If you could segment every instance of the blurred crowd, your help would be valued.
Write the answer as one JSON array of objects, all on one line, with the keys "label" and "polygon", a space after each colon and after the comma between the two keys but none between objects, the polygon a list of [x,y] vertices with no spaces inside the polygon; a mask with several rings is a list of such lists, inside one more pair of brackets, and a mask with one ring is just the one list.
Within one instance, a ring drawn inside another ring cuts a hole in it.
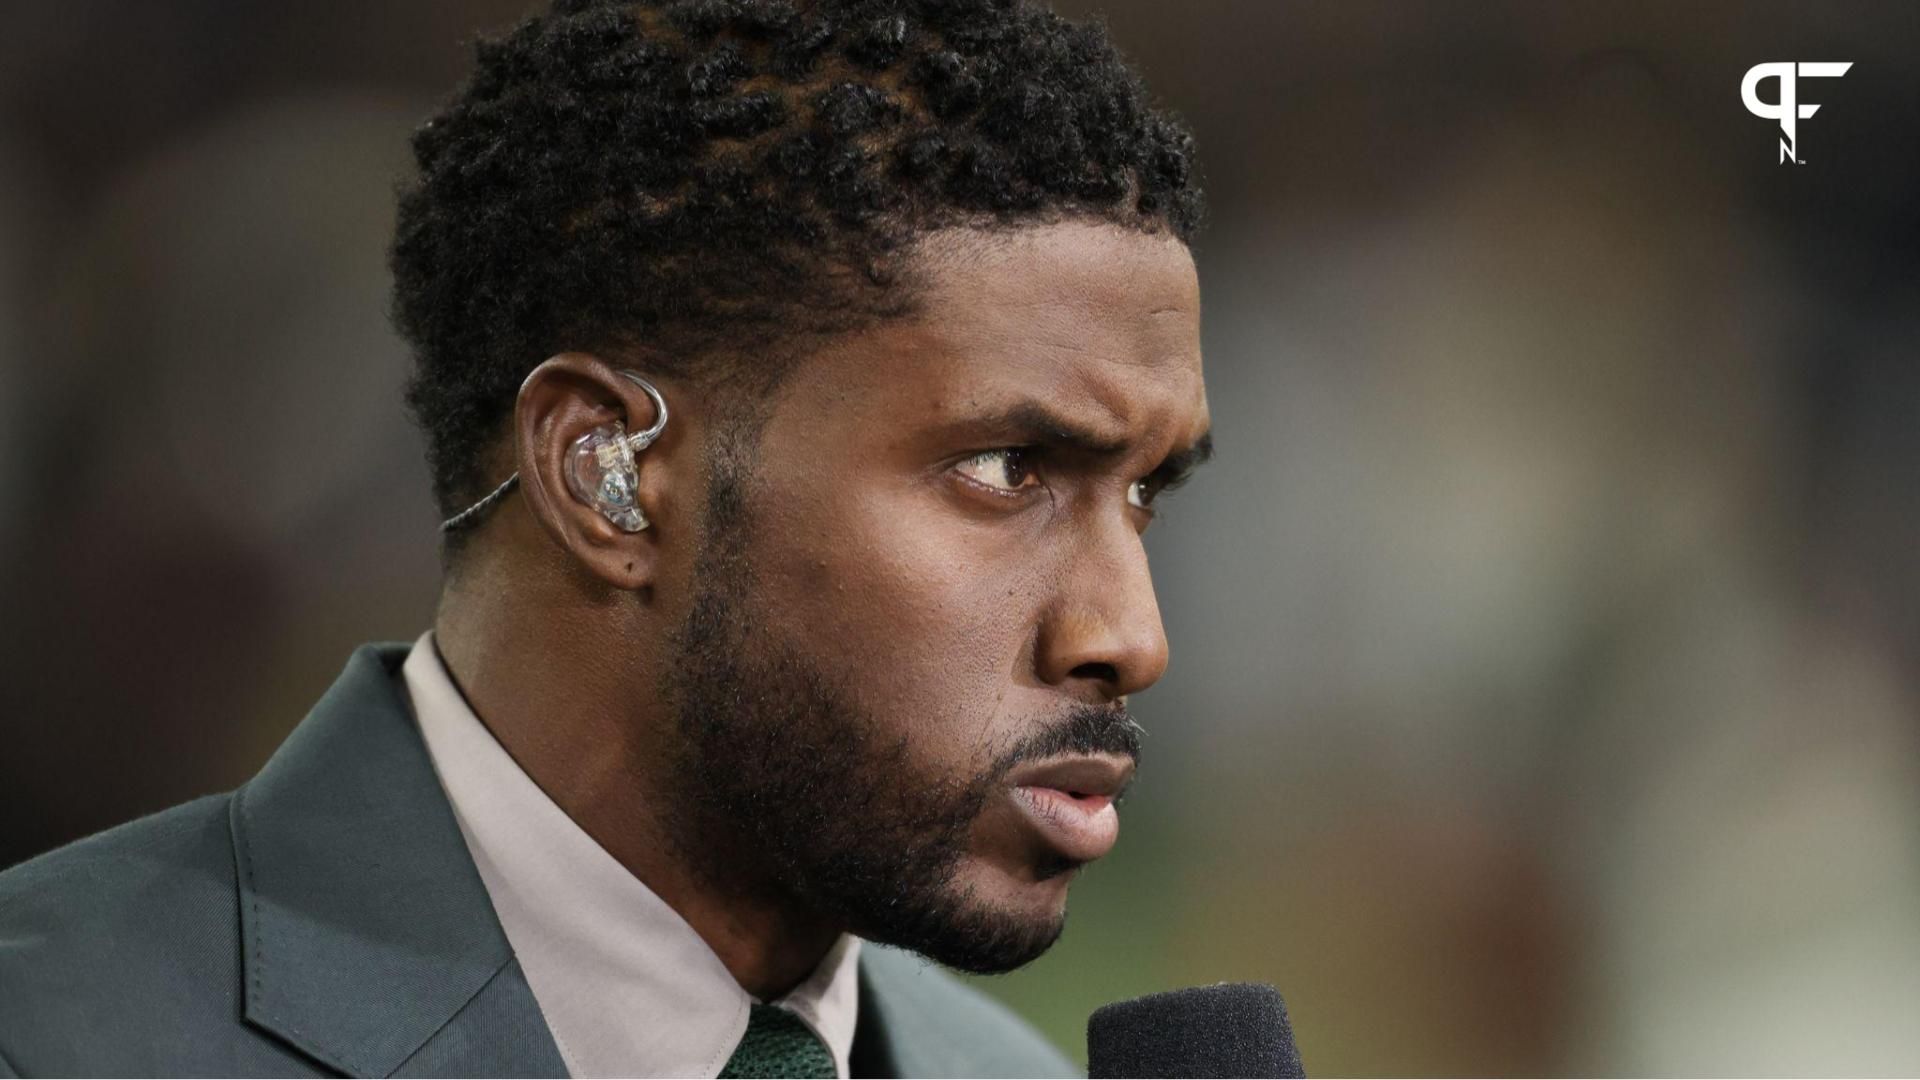
[{"label": "blurred crowd", "polygon": [[[1112,998],[1223,978],[1272,981],[1287,995],[1309,1070],[1320,1074],[1920,1072],[1920,340],[1920,9],[1910,4],[1574,4],[1067,0],[1069,14],[1097,11],[1200,138],[1214,223],[1197,246],[1218,460],[1169,501],[1148,539],[1174,655],[1170,675],[1135,705],[1150,734],[1121,849],[1085,876],[1062,945],[1028,970],[985,982],[1078,1052],[1086,1013]],[[463,74],[470,35],[516,19],[521,3],[23,0],[7,9],[0,47],[0,651],[0,865],[251,775],[362,640],[414,638],[432,618],[438,539],[419,442],[398,397],[408,357],[386,322],[385,248],[409,130]],[[1741,107],[1741,73],[1774,60],[1851,60],[1852,71],[1802,92],[1823,107],[1798,127],[1802,166],[1776,161],[1777,127]]]}]

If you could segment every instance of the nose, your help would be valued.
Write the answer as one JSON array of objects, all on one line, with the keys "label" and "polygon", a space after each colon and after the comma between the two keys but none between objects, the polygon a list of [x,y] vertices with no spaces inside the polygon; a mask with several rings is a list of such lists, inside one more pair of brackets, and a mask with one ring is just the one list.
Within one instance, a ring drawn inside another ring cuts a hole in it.
[{"label": "nose", "polygon": [[1168,647],[1144,547],[1138,533],[1126,522],[1117,522],[1080,549],[1062,579],[1061,589],[1041,622],[1037,653],[1038,676],[1046,683],[1072,689],[1082,700],[1105,702],[1146,689],[1162,677],[1168,663]]}]

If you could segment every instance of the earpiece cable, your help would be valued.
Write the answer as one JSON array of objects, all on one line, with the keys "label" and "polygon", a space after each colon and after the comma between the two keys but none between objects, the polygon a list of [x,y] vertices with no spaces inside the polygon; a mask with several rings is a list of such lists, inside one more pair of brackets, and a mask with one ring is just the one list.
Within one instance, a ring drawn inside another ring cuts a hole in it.
[{"label": "earpiece cable", "polygon": [[[636,453],[650,445],[662,432],[668,420],[668,410],[665,401],[656,388],[638,374],[621,368],[618,373],[639,386],[651,400],[656,410],[654,422],[645,430],[627,435],[625,439],[631,451]],[[467,526],[512,492],[520,480],[517,470],[497,487],[470,506],[442,522],[439,530],[444,533],[454,531]]]}]

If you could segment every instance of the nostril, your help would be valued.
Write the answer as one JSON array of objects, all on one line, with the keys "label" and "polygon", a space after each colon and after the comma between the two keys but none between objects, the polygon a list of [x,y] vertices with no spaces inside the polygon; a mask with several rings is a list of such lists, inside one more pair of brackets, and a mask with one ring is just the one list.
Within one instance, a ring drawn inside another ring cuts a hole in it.
[{"label": "nostril", "polygon": [[1111,664],[1103,662],[1087,662],[1076,666],[1071,672],[1072,677],[1096,680],[1112,684],[1117,684],[1119,677],[1117,669]]}]

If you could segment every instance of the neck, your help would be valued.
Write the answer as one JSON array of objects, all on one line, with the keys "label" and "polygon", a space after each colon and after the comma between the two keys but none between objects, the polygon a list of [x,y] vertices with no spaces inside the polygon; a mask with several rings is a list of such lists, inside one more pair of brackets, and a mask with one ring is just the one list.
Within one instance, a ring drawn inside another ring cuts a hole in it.
[{"label": "neck", "polygon": [[578,583],[527,571],[493,572],[486,564],[464,566],[447,581],[435,620],[435,639],[450,676],[478,717],[528,776],[588,835],[681,916],[709,946],[744,990],[765,1001],[783,996],[815,971],[842,929],[777,898],[768,890],[727,886],[740,878],[697,863],[735,864],[722,846],[675,842],[675,789],[666,770],[678,759],[675,717],[658,693],[634,693],[632,686],[662,686],[665,672],[657,665],[665,637],[608,631],[605,615],[614,605],[581,603]]}]

